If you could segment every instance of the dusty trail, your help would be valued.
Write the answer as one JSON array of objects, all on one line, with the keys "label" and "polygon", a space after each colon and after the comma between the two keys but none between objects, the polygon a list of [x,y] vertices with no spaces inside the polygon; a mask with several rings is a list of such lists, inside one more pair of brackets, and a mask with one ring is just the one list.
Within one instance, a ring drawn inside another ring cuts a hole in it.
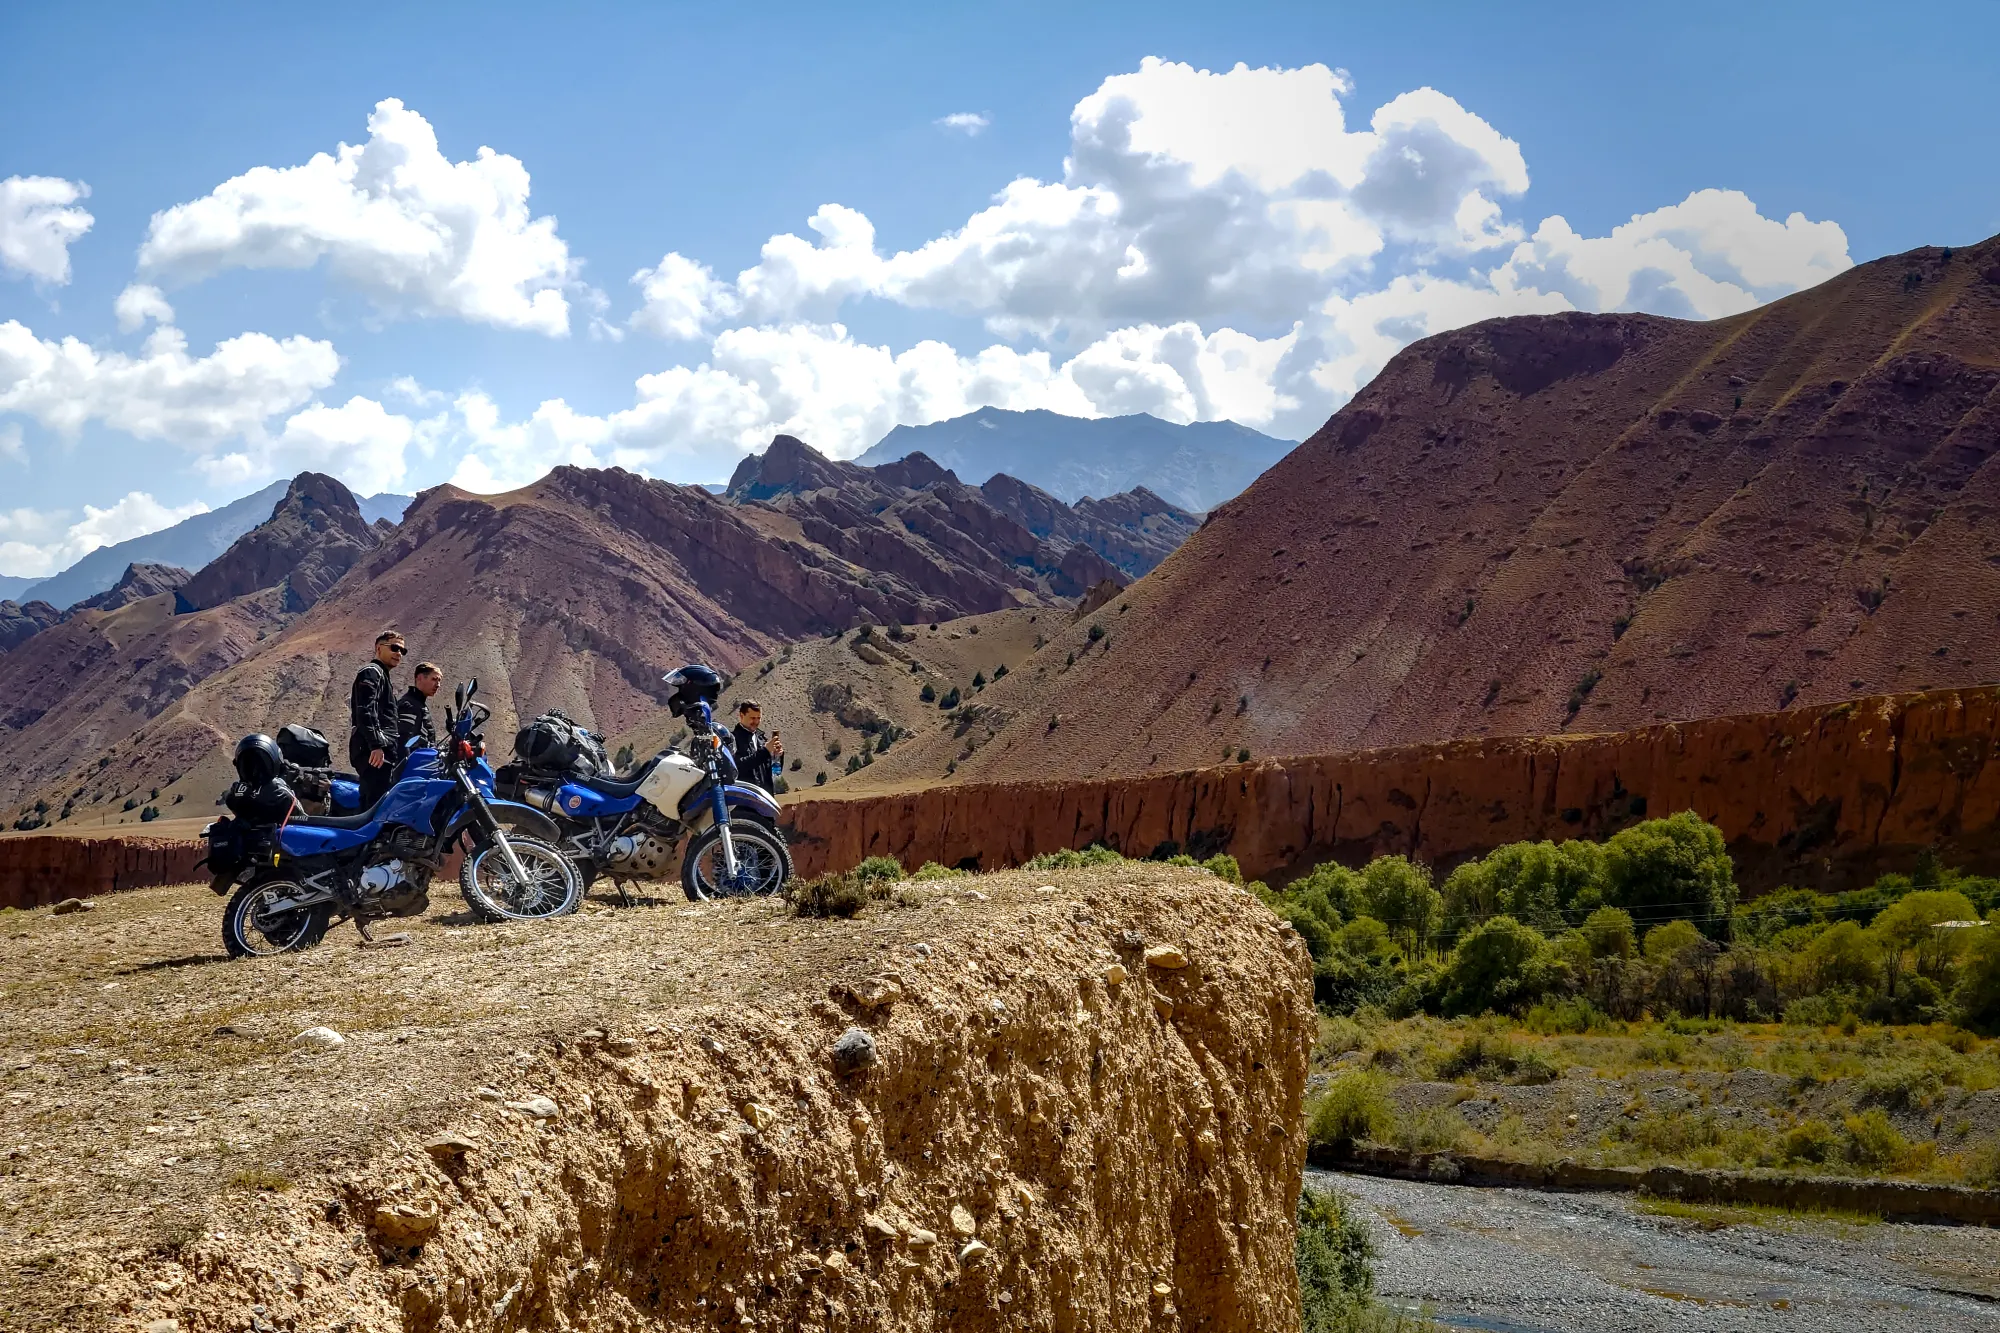
[{"label": "dusty trail", "polygon": [[1362,1203],[1381,1252],[1376,1268],[1382,1296],[1393,1305],[1427,1308],[1445,1326],[1501,1333],[1593,1333],[1599,1330],[1756,1331],[1815,1330],[1948,1331],[2000,1329],[2000,1230],[1798,1220],[1710,1229],[1702,1223],[1643,1212],[1631,1197],[1431,1185],[1369,1177],[1312,1175]]}]

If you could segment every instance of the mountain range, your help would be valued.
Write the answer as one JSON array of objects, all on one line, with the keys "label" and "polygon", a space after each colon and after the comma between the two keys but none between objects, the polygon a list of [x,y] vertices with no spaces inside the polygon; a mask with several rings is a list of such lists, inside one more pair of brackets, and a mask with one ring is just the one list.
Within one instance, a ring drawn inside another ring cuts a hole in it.
[{"label": "mountain range", "polygon": [[1182,509],[1200,513],[1235,496],[1294,447],[1293,442],[1277,439],[1229,421],[1175,424],[1147,414],[1091,419],[1067,416],[1045,410],[1016,411],[986,407],[963,416],[923,426],[898,426],[856,460],[863,465],[882,465],[918,451],[978,485],[1000,472],[1026,481],[1070,504],[1088,496],[1106,496],[1144,487]]},{"label": "mountain range", "polygon": [[[218,556],[240,537],[267,519],[285,494],[289,483],[282,480],[220,508],[195,515],[168,528],[93,550],[59,573],[41,578],[0,575],[0,598],[21,604],[41,600],[60,612],[116,585],[130,564],[156,564],[197,570]],[[358,499],[358,510],[368,523],[382,519],[399,522],[412,497],[385,493]]]},{"label": "mountain range", "polygon": [[1836,702],[1850,696],[2000,681],[2000,237],[1963,249],[1926,248],[1864,264],[1806,292],[1715,322],[1576,313],[1492,320],[1413,343],[1303,445],[1225,505],[1150,575],[1021,662],[952,721],[869,767],[868,782],[1047,777],[1188,767],[1240,756],[1316,754],[1462,737],[1618,730],[1664,721]]},{"label": "mountain range", "polygon": [[1018,607],[1063,611],[1084,592],[1143,574],[1196,524],[1194,516],[1146,496],[1114,496],[1089,509],[1071,507],[1021,482],[1003,481],[991,497],[918,455],[878,469],[829,460],[796,439],[782,437],[738,470],[727,495],[642,478],[618,469],[557,468],[532,486],[501,496],[475,496],[445,485],[420,494],[398,525],[369,521],[339,481],[308,472],[293,480],[269,517],[192,575],[135,565],[124,580],[132,596],[77,610],[19,638],[0,658],[0,805],[16,823],[129,817],[182,800],[200,813],[224,783],[228,743],[245,732],[297,720],[345,737],[348,682],[383,626],[402,629],[415,657],[437,661],[452,681],[478,676],[502,738],[520,717],[555,706],[606,731],[624,731],[662,714],[659,675],[678,663],[703,659],[732,672],[788,643],[860,625],[922,625]]}]

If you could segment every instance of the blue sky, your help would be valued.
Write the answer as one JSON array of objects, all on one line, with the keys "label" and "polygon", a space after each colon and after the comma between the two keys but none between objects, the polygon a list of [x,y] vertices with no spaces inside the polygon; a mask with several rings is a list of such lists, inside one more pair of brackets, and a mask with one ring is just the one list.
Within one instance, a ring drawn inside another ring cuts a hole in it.
[{"label": "blue sky", "polygon": [[[617,463],[676,480],[711,480],[780,427],[849,457],[894,425],[985,404],[1236,420],[1298,439],[1411,337],[1491,314],[1578,306],[1712,317],[1811,283],[1852,262],[1926,243],[1968,243],[2000,230],[1995,5],[1317,5],[732,6],[454,7],[311,16],[264,7],[12,6],[0,18],[0,177],[18,181],[13,218],[32,234],[9,269],[0,206],[0,574],[30,574],[306,465],[335,471],[359,489],[518,485],[555,462]],[[477,233],[504,243],[500,277],[402,261],[401,215],[361,209],[330,238],[313,191],[244,177],[366,142],[383,100],[400,99],[383,142],[434,131],[440,172],[490,146],[526,171],[525,214]],[[198,203],[177,231],[148,233],[155,213]],[[995,204],[1017,177],[1048,188]],[[1215,79],[1240,62],[1281,77]],[[775,257],[759,249],[785,232],[804,239]]]}]

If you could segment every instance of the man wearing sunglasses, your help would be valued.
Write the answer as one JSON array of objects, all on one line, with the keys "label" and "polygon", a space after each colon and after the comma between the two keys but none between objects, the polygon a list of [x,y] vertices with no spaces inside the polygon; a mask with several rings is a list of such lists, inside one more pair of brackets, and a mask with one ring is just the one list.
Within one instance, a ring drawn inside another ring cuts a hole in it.
[{"label": "man wearing sunglasses", "polygon": [[376,636],[373,659],[361,668],[354,681],[350,695],[351,735],[347,754],[358,775],[362,808],[370,809],[393,784],[401,758],[397,698],[390,675],[408,652],[402,635],[390,629]]}]

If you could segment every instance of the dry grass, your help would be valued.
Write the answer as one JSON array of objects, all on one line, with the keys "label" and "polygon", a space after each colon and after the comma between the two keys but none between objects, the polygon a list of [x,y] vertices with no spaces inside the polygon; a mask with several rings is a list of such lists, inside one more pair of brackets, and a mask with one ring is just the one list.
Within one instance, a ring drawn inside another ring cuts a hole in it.
[{"label": "dry grass", "polygon": [[[50,1264],[79,1276],[79,1256],[135,1246],[165,1253],[275,1197],[363,1162],[393,1136],[446,1124],[478,1085],[511,1088],[535,1052],[590,1028],[632,1031],[699,1007],[785,1014],[825,1005],[830,979],[862,976],[924,943],[933,963],[998,986],[1035,965],[1046,935],[1069,933],[1076,893],[1120,893],[1134,881],[1130,866],[1051,874],[1021,872],[980,877],[981,899],[927,885],[869,902],[853,920],[798,920],[778,900],[615,910],[593,905],[571,919],[530,925],[478,926],[442,892],[428,916],[407,922],[408,947],[365,951],[351,927],[337,927],[319,949],[275,959],[228,961],[219,940],[221,901],[201,886],[154,888],[103,897],[91,913],[16,912],[0,920],[0,1113],[0,1309],[38,1285]],[[1205,895],[1219,887],[1207,875],[1148,865],[1143,878]],[[322,1024],[346,1037],[336,1051],[300,1050],[292,1039]],[[1036,892],[1053,878],[1061,895]]]}]

